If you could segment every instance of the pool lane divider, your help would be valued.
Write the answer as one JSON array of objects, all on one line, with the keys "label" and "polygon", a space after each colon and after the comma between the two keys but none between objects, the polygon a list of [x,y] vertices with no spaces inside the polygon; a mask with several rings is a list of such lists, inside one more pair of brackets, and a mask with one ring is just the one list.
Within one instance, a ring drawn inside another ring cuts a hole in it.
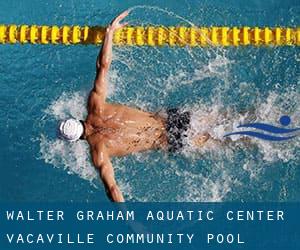
[{"label": "pool lane divider", "polygon": [[[300,46],[300,27],[197,27],[171,26],[167,27],[161,26],[152,26],[144,27],[140,26],[132,27],[129,26],[116,31],[113,40],[115,45],[140,46],[187,46],[194,47],[217,46],[245,46],[249,45],[256,46]],[[18,43],[23,44],[54,44],[72,45],[83,44],[87,45],[92,44],[102,44],[105,34],[105,27],[95,26],[58,26],[16,25],[0,25],[0,44],[14,44]]]}]

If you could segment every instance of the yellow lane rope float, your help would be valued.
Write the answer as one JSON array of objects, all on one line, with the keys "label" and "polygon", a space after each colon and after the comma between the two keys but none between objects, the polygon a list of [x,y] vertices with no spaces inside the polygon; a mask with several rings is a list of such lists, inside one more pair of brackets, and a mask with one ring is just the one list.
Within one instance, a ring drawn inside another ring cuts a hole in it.
[{"label": "yellow lane rope float", "polygon": [[[173,46],[189,46],[193,47],[198,46],[243,46],[247,45],[260,46],[300,46],[300,27],[276,27],[272,28],[266,27],[193,27],[172,27],[154,26],[144,27],[138,26],[136,27],[127,27],[115,32],[114,37],[114,44],[119,45],[154,46],[162,46],[166,45]],[[21,25],[0,25],[0,44],[12,44],[19,43],[23,44],[27,43],[36,44],[62,44],[66,45],[85,44],[99,44],[103,42],[105,31],[105,27],[93,26],[95,27],[81,26],[53,26]]]}]

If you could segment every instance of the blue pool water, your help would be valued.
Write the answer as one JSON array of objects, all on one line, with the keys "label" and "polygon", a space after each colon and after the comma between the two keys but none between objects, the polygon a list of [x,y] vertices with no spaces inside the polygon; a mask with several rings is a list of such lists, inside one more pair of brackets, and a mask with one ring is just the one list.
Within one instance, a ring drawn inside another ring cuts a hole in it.
[{"label": "blue pool water", "polygon": [[[57,121],[70,115],[80,118],[85,116],[85,101],[94,79],[95,61],[99,48],[95,46],[80,46],[0,45],[0,122],[1,126],[0,135],[1,144],[0,157],[0,201],[102,201],[107,199],[97,175],[90,162],[86,143],[80,142],[70,145],[56,139],[55,132]],[[300,73],[299,69],[300,53],[299,47],[263,48],[178,48],[116,47],[110,77],[110,91],[109,100],[153,111],[159,111],[171,106],[178,106],[191,110],[194,117],[210,116],[210,123],[193,122],[193,132],[209,129],[217,139],[243,122],[255,121],[266,122],[276,125],[281,115],[291,115],[294,127],[300,127]],[[189,147],[180,155],[170,155],[160,152],[147,152],[113,160],[117,180],[127,200],[138,201],[300,201],[300,135],[293,140],[277,144],[253,139],[247,144],[239,142],[227,145],[210,144],[199,151]],[[11,0],[0,2],[0,23],[33,24],[105,25],[117,14],[127,8],[133,8],[128,20],[133,25],[177,25],[280,26],[300,26],[300,1],[253,0],[249,1],[218,0],[150,1],[48,0]]]}]

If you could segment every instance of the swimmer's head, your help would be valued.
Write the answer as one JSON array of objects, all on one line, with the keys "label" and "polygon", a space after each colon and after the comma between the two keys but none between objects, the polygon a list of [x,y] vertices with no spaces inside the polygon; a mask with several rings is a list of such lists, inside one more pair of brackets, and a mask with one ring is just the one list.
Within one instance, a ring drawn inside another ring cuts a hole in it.
[{"label": "swimmer's head", "polygon": [[70,118],[71,119],[64,120],[59,123],[58,130],[58,135],[61,139],[72,142],[79,140],[82,135],[83,135],[84,131],[84,126],[82,122],[76,119]]}]

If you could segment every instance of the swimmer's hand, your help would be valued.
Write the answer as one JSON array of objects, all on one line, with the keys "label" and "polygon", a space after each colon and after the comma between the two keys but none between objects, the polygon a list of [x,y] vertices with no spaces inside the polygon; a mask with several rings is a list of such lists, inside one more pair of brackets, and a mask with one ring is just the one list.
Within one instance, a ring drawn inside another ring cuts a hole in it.
[{"label": "swimmer's hand", "polygon": [[95,77],[93,92],[97,93],[98,99],[98,103],[102,105],[104,101],[105,102],[107,94],[107,78],[112,59],[112,48],[113,42],[114,32],[118,29],[125,27],[128,23],[120,23],[129,13],[129,11],[125,11],[115,18],[108,27],[107,27],[103,44],[96,61],[96,79]]},{"label": "swimmer's hand", "polygon": [[120,29],[126,26],[127,24],[128,26],[128,22],[122,23],[120,23],[127,15],[128,17],[129,11],[127,10],[125,11],[115,18],[107,28],[107,32],[114,32],[118,29]]}]

